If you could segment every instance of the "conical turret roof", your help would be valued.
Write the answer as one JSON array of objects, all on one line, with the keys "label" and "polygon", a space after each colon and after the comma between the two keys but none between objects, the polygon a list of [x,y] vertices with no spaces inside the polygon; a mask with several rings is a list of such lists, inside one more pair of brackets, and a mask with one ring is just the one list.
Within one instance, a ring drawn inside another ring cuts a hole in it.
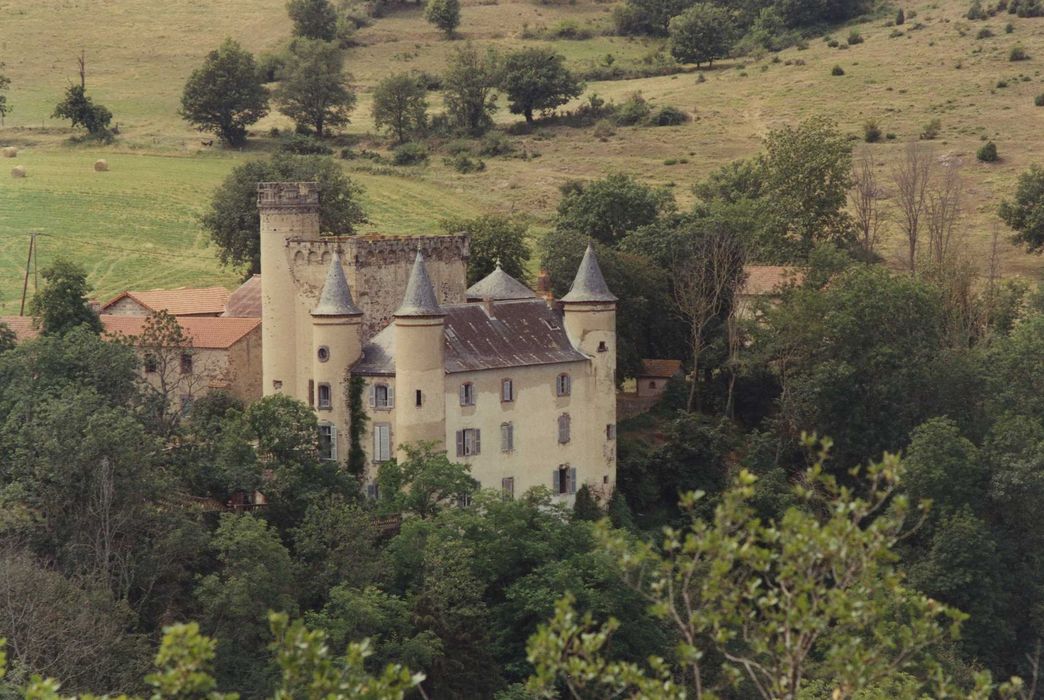
[{"label": "conical turret roof", "polygon": [[466,292],[466,298],[471,299],[491,299],[495,301],[531,299],[537,298],[535,293],[528,287],[505,272],[498,261],[495,270],[481,280],[470,287]]},{"label": "conical turret roof", "polygon": [[339,253],[335,253],[329,267],[318,305],[310,313],[314,316],[341,316],[358,315],[362,313],[355,305],[346,279],[343,270]]},{"label": "conical turret roof", "polygon": [[609,290],[601,271],[592,245],[589,243],[570,290],[560,301],[567,303],[574,302],[578,303],[589,302],[616,302],[617,298]]},{"label": "conical turret roof", "polygon": [[408,282],[402,304],[395,312],[393,316],[400,317],[441,316],[446,315],[438,303],[432,283],[426,269],[422,253],[418,250]]}]

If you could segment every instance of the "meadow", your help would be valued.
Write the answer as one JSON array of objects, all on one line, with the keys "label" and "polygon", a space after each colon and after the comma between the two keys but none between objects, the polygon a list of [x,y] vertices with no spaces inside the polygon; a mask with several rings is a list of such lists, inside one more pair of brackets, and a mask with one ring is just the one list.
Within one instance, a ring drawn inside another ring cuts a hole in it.
[{"label": "meadow", "polygon": [[[1008,234],[995,215],[997,203],[1011,192],[1016,176],[1031,164],[1044,162],[1044,110],[1032,102],[1044,89],[1044,21],[1001,14],[982,23],[964,19],[965,1],[904,4],[909,20],[901,27],[886,26],[894,7],[832,33],[844,50],[816,37],[800,48],[715,63],[713,70],[634,80],[588,83],[587,93],[620,102],[637,91],[656,104],[677,106],[693,119],[677,127],[626,127],[599,139],[592,130],[548,125],[510,137],[526,158],[487,158],[485,172],[459,175],[434,155],[428,165],[399,168],[358,160],[338,161],[365,188],[366,232],[400,234],[436,232],[443,218],[497,210],[527,216],[537,236],[549,226],[562,182],[627,171],[650,183],[672,187],[682,207],[691,202],[691,185],[724,163],[755,154],[769,130],[817,113],[831,115],[859,148],[871,148],[884,180],[907,141],[916,140],[925,123],[937,117],[943,126],[934,146],[938,157],[962,160],[965,186],[965,246],[984,266],[994,231]],[[0,57],[12,82],[9,99],[14,108],[0,132],[0,144],[19,147],[18,157],[0,163],[0,313],[17,313],[29,231],[40,231],[40,265],[61,253],[85,263],[99,298],[123,289],[237,283],[238,271],[221,268],[197,221],[214,188],[239,161],[264,156],[276,145],[268,131],[290,125],[280,114],[271,114],[253,128],[255,136],[242,152],[211,147],[176,115],[182,86],[190,71],[227,35],[254,52],[277,49],[290,35],[283,0],[168,1],[0,0]],[[657,41],[600,35],[609,22],[611,3],[579,0],[574,4],[542,5],[531,0],[465,1],[459,40],[446,42],[415,7],[394,11],[360,31],[345,63],[360,99],[348,132],[359,148],[384,151],[388,144],[373,131],[369,97],[376,82],[389,73],[416,70],[437,73],[460,40],[501,49],[548,42],[519,38],[566,20],[596,30],[592,39],[552,41],[578,70],[606,60],[638,65],[661,49]],[[80,49],[86,51],[88,92],[113,110],[122,135],[113,145],[88,147],[70,143],[72,132],[48,115],[74,77]],[[1044,267],[1040,258],[1015,249],[1004,241],[1000,250],[1003,273],[1038,279]],[[894,138],[870,146],[861,143],[862,126],[870,118]],[[978,163],[973,155],[986,138],[998,144],[1000,162]],[[898,261],[902,243],[889,223],[883,253]],[[1018,43],[1031,55],[1029,61],[1008,62],[1009,50]],[[504,107],[496,117],[501,128],[522,120]],[[6,174],[15,163],[26,166],[29,177],[15,180]],[[111,171],[97,174],[91,166],[96,157],[109,160]],[[865,41],[847,48],[844,39],[855,28]],[[983,25],[993,30],[991,38],[975,38]],[[842,76],[830,75],[835,64],[845,69]],[[433,94],[432,111],[442,108]]]}]

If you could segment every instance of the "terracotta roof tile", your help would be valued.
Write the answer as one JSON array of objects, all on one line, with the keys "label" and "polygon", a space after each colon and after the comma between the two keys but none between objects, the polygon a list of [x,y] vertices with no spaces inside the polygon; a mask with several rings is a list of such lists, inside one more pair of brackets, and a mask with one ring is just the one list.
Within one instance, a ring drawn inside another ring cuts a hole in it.
[{"label": "terracotta roof tile", "polygon": [[[257,318],[193,317],[180,317],[178,322],[187,335],[191,338],[193,347],[203,349],[227,349],[237,342],[260,325],[261,321]],[[131,337],[139,335],[148,317],[132,316],[101,315],[101,319],[107,334],[120,334]]]},{"label": "terracotta roof tile", "polygon": [[670,378],[675,376],[681,372],[682,363],[678,360],[664,359],[643,359],[641,362],[641,368],[640,377],[653,378]]},{"label": "terracotta roof tile", "polygon": [[100,309],[103,313],[117,302],[125,298],[130,298],[152,311],[164,310],[174,316],[195,315],[216,315],[223,312],[230,295],[228,290],[223,287],[216,286],[204,288],[183,288],[168,290],[125,291],[102,305]]},{"label": "terracotta roof tile", "polygon": [[741,294],[754,296],[772,294],[779,292],[780,288],[791,282],[800,283],[803,279],[804,273],[796,267],[768,265],[747,265],[744,269],[746,276],[742,289]]},{"label": "terracotta roof tile", "polygon": [[38,336],[39,333],[37,329],[33,327],[34,318],[27,316],[0,316],[0,323],[6,324],[15,334],[19,342],[32,339]]}]

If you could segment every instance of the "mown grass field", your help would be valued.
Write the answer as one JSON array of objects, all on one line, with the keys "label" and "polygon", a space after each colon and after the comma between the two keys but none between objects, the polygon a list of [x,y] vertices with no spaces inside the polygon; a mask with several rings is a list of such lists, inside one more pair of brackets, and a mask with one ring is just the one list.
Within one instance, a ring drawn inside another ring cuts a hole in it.
[{"label": "mown grass field", "polygon": [[[671,104],[692,115],[693,121],[678,128],[620,128],[604,141],[587,129],[544,127],[512,139],[533,158],[487,158],[485,172],[461,176],[434,156],[428,166],[397,168],[356,160],[341,163],[366,188],[367,232],[431,233],[445,216],[500,211],[528,215],[539,233],[553,216],[558,186],[569,178],[592,178],[623,169],[653,183],[672,187],[683,207],[690,201],[690,185],[724,162],[756,154],[767,131],[817,113],[829,113],[858,142],[864,121],[873,118],[896,139],[871,146],[884,179],[904,146],[933,117],[943,122],[935,152],[964,161],[966,244],[974,258],[984,262],[993,230],[1004,227],[994,215],[998,201],[1011,191],[1016,176],[1033,162],[1044,162],[1044,109],[1033,106],[1034,95],[1044,92],[1044,20],[1000,15],[985,22],[968,22],[964,0],[904,5],[910,18],[895,37],[885,21],[893,12],[833,32],[841,44],[852,27],[866,40],[842,51],[814,38],[805,49],[717,63],[701,83],[694,74],[588,84],[588,92],[619,101],[638,91],[658,104]],[[85,0],[0,0],[0,58],[13,82],[9,98],[15,110],[0,133],[0,144],[20,147],[19,158],[0,162],[0,313],[16,312],[29,230],[41,230],[41,263],[60,252],[85,263],[100,297],[124,289],[237,282],[236,271],[222,270],[197,223],[212,190],[238,161],[264,155],[273,145],[267,130],[289,124],[276,113],[256,125],[257,137],[243,153],[201,147],[201,137],[176,116],[181,87],[189,73],[224,36],[233,36],[254,52],[276,48],[290,36],[283,0],[192,0],[96,2]],[[369,116],[371,88],[386,74],[410,70],[440,71],[454,45],[425,23],[419,9],[409,8],[379,19],[359,33],[360,46],[350,50],[346,64],[361,99],[348,132],[363,138],[360,148],[384,149]],[[532,0],[464,1],[462,39],[506,49],[537,42],[519,39],[522,32],[568,20],[595,27],[607,25],[612,3],[578,0],[572,5],[541,5]],[[90,148],[68,144],[70,133],[48,115],[75,74],[80,47],[87,51],[89,92],[113,110],[122,138],[110,147]],[[656,42],[598,35],[590,40],[553,42],[578,69],[611,55],[620,63],[636,62],[658,49]],[[1043,261],[1006,245],[1002,249],[1003,271],[1038,279]],[[973,157],[985,137],[997,142],[1002,161],[986,166]],[[892,225],[886,240],[885,255],[898,258],[901,244]],[[1030,61],[1010,63],[1007,54],[1016,43],[1028,50]],[[6,173],[16,163],[28,168],[29,178],[13,180]],[[90,166],[98,156],[110,160],[111,172],[95,173]],[[504,126],[521,120],[503,108],[496,119]],[[983,25],[994,31],[992,39],[975,38]],[[845,76],[830,76],[834,64],[844,67]]]}]

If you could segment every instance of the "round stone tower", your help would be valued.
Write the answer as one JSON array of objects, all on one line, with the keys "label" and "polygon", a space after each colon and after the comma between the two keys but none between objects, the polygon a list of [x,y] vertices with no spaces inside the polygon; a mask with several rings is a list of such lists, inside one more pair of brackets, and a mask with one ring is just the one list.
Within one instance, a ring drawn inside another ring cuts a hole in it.
[{"label": "round stone tower", "polygon": [[346,434],[348,422],[345,382],[349,368],[357,362],[362,354],[362,326],[363,314],[355,305],[344,272],[339,253],[335,253],[330,264],[318,304],[310,311],[312,322],[312,376],[314,380],[314,405],[321,421],[327,421],[336,426],[339,434]]}]

